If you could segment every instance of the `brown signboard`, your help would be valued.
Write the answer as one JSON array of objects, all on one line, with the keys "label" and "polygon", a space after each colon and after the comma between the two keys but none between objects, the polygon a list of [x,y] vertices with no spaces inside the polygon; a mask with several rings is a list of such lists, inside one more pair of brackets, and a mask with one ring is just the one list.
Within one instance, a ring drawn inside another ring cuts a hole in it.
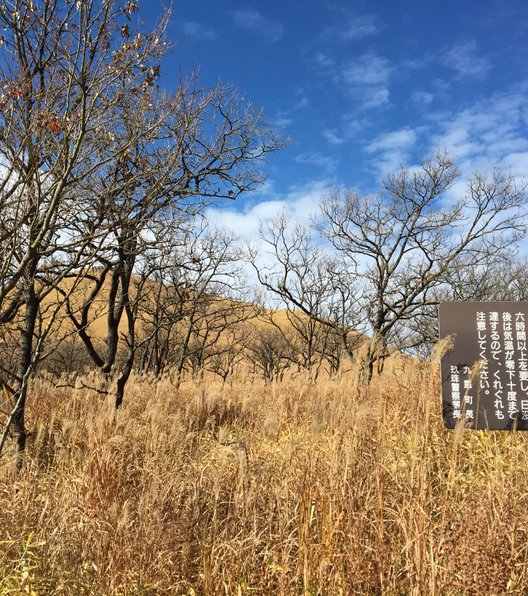
[{"label": "brown signboard", "polygon": [[454,428],[462,419],[468,428],[479,429],[512,430],[528,430],[528,351],[527,344],[528,322],[528,302],[452,302],[439,304],[440,337],[453,336],[454,347],[441,361],[443,416],[446,427]]}]

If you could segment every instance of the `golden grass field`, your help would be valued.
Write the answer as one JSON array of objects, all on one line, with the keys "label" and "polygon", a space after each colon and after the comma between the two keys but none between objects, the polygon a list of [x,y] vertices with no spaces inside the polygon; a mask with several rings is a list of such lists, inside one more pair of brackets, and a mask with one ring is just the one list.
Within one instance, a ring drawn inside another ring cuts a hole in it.
[{"label": "golden grass field", "polygon": [[0,463],[0,594],[235,594],[428,594],[528,594],[528,457],[525,433],[444,430],[441,418],[438,364],[397,359],[368,387],[358,386],[354,370],[313,383],[303,376],[268,385],[243,374],[224,385],[213,380],[187,381],[176,391],[168,379],[132,378],[123,408],[115,414],[112,403],[83,389],[57,388],[43,377],[33,382],[27,422],[33,433],[22,473],[15,477],[9,451]]}]

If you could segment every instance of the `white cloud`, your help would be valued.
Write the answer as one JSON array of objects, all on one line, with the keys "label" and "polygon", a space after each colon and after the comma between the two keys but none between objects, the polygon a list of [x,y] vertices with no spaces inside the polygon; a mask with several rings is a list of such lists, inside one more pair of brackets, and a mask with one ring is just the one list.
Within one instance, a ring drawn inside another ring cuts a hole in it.
[{"label": "white cloud", "polygon": [[335,66],[335,61],[333,58],[322,52],[317,52],[312,61],[318,66],[325,68],[329,68]]},{"label": "white cloud", "polygon": [[324,38],[334,41],[345,43],[347,42],[360,40],[379,33],[382,28],[378,18],[372,14],[356,14],[346,11],[345,14],[340,14],[338,22],[324,29],[323,34]]},{"label": "white cloud", "polygon": [[414,91],[411,95],[411,101],[416,105],[422,107],[426,107],[430,105],[434,100],[434,94],[429,92],[421,91]]},{"label": "white cloud", "polygon": [[279,110],[273,119],[273,125],[279,128],[286,128],[292,125],[296,121],[299,116],[299,113],[304,110],[310,105],[310,101],[301,88],[295,93],[298,99],[286,109]]},{"label": "white cloud", "polygon": [[485,79],[491,67],[491,65],[486,58],[479,54],[477,45],[474,40],[464,40],[454,45],[443,53],[442,60],[444,64],[455,71],[457,78],[462,78]]},{"label": "white cloud", "polygon": [[[237,237],[239,246],[250,246],[258,251],[258,264],[260,268],[273,265],[274,260],[267,252],[269,248],[260,237],[259,232],[260,225],[264,227],[282,214],[294,224],[309,224],[312,216],[317,216],[320,200],[325,190],[331,185],[322,179],[292,190],[284,195],[266,199],[254,204],[245,206],[242,210],[215,208],[209,210],[207,214],[208,220],[214,223],[217,228],[233,232]],[[253,266],[248,262],[244,269],[249,284],[256,288],[260,287]]]},{"label": "white cloud", "polygon": [[280,116],[276,118],[275,118],[273,122],[274,126],[275,126],[279,128],[286,128],[292,124],[293,124],[294,120],[293,119],[286,116]]},{"label": "white cloud", "polygon": [[342,118],[343,122],[343,131],[349,138],[354,136],[368,127],[372,124],[371,119],[363,117],[359,119],[355,113],[345,113]]},{"label": "white cloud", "polygon": [[465,107],[459,110],[448,110],[430,114],[428,125],[415,128],[406,127],[386,132],[373,138],[363,149],[371,156],[370,163],[372,170],[383,173],[397,170],[401,165],[416,164],[420,159],[433,156],[436,151],[445,151],[455,158],[462,174],[446,195],[446,201],[454,200],[464,196],[467,179],[477,170],[485,172],[497,166],[506,172],[511,171],[514,175],[528,179],[528,105],[528,84],[518,84],[515,92],[498,94]]},{"label": "white cloud", "polygon": [[389,63],[385,58],[370,52],[362,55],[356,59],[343,65],[338,76],[337,82],[343,86],[353,97],[361,102],[361,107],[368,108],[380,107],[388,103],[389,99],[389,89],[388,85],[392,69]]},{"label": "white cloud", "polygon": [[322,195],[331,185],[329,181],[322,179],[293,189],[284,195],[274,196],[246,206],[240,210],[216,208],[208,209],[208,219],[215,222],[218,227],[234,231],[238,236],[241,242],[258,241],[258,231],[260,223],[268,223],[283,212],[288,218],[297,223],[306,224],[310,221],[311,217],[317,213]]},{"label": "white cloud", "polygon": [[328,173],[335,171],[337,164],[336,160],[329,156],[323,155],[322,153],[315,151],[311,152],[305,152],[300,154],[296,156],[295,161],[301,164],[310,164],[323,169]]},{"label": "white cloud", "polygon": [[264,16],[258,11],[252,8],[244,8],[233,11],[232,15],[235,25],[252,33],[267,43],[274,43],[280,40],[284,32],[284,28],[283,24]]},{"label": "white cloud", "polygon": [[343,135],[339,135],[335,129],[327,129],[322,132],[323,137],[332,145],[340,145],[346,142],[346,137]]},{"label": "white cloud", "polygon": [[336,146],[341,145],[353,139],[364,138],[365,134],[365,129],[371,127],[372,123],[370,119],[364,117],[360,118],[357,117],[357,113],[344,113],[340,115],[338,126],[323,129],[321,133],[324,139],[330,144]]},{"label": "white cloud", "polygon": [[521,152],[513,152],[508,154],[503,158],[502,162],[504,167],[514,172],[523,173],[523,176],[528,176],[528,150]]},{"label": "white cloud", "polygon": [[445,150],[456,159],[462,175],[447,195],[448,200],[460,199],[464,195],[466,180],[476,171],[489,172],[492,168],[497,167],[516,176],[528,179],[528,145],[527,124],[524,117],[528,108],[528,99],[525,93],[526,85],[520,84],[515,92],[498,94],[457,111],[444,112],[431,115],[436,132],[430,139],[430,154]]},{"label": "white cloud", "polygon": [[498,94],[484,101],[479,102],[456,113],[444,113],[435,115],[434,120],[439,131],[432,139],[432,143],[435,148],[444,147],[466,168],[489,169],[493,164],[508,167],[516,162],[520,167],[519,174],[524,176],[528,175],[523,155],[528,149],[525,115],[528,108],[528,100],[522,88],[519,92],[507,94]]},{"label": "white cloud", "polygon": [[355,60],[350,62],[342,68],[341,75],[342,81],[349,85],[375,86],[379,85],[383,85],[388,82],[391,70],[386,59],[373,53],[366,53]]},{"label": "white cloud", "polygon": [[367,152],[371,153],[381,151],[406,149],[415,144],[417,136],[415,131],[409,128],[405,128],[398,130],[389,132],[379,136],[372,141],[367,146]]},{"label": "white cloud", "polygon": [[362,101],[362,106],[364,109],[380,107],[385,105],[389,103],[389,91],[388,87],[378,88],[368,88],[363,90],[363,92],[358,95],[360,96]]},{"label": "white cloud", "polygon": [[366,151],[371,154],[376,154],[375,163],[376,169],[381,173],[385,173],[396,170],[407,161],[412,150],[416,144],[418,137],[417,131],[409,128],[404,128],[385,133],[372,140],[366,147]]},{"label": "white cloud", "polygon": [[451,83],[445,79],[439,78],[435,78],[433,81],[433,85],[436,95],[440,94],[446,96],[450,92],[451,88]]},{"label": "white cloud", "polygon": [[310,100],[303,90],[298,90],[297,95],[299,98],[297,102],[292,106],[292,111],[296,112],[297,111],[302,110],[306,108],[310,105]]},{"label": "white cloud", "polygon": [[185,35],[190,37],[196,40],[211,40],[217,38],[217,32],[198,23],[194,22],[186,22],[183,26],[183,30]]}]

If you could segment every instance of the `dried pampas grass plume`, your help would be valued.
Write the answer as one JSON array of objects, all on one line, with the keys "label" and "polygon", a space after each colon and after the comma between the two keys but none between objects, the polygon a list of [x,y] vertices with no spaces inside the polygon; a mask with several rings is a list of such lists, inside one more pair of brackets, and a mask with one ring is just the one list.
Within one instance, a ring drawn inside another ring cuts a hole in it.
[{"label": "dried pampas grass plume", "polygon": [[445,356],[454,349],[456,334],[452,334],[441,339],[436,343],[432,352],[431,359],[431,363],[434,365],[438,365]]}]

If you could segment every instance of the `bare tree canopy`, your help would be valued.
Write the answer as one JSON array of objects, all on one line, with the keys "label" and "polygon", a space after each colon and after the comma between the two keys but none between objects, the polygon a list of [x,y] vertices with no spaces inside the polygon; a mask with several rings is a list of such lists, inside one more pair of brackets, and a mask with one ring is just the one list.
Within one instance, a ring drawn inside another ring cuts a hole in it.
[{"label": "bare tree canopy", "polygon": [[432,305],[437,304],[439,289],[445,287],[456,275],[463,276],[483,264],[496,260],[512,249],[526,231],[526,184],[497,170],[488,175],[476,173],[468,180],[464,197],[454,197],[455,183],[461,175],[453,159],[443,153],[415,168],[403,168],[383,180],[380,194],[363,196],[354,191],[334,190],[321,201],[321,215],[315,226],[322,238],[313,240],[314,230],[296,228],[290,233],[283,217],[262,231],[264,245],[272,256],[272,265],[262,267],[257,272],[260,282],[269,290],[280,296],[284,303],[341,330],[345,339],[350,322],[372,338],[366,358],[366,372],[370,379],[375,361],[382,364],[391,342],[401,348],[412,347],[416,337],[408,331],[411,324]]},{"label": "bare tree canopy", "polygon": [[[265,124],[261,112],[240,98],[233,88],[220,84],[210,89],[201,88],[194,74],[182,79],[170,94],[160,87],[160,63],[170,46],[165,36],[169,12],[165,12],[155,30],[145,33],[137,24],[138,2],[126,0],[36,0],[16,0],[0,5],[0,20],[3,30],[0,47],[0,173],[0,324],[11,322],[22,312],[22,349],[16,372],[12,370],[15,406],[10,421],[18,434],[20,452],[25,444],[24,412],[28,380],[42,354],[42,344],[56,318],[67,314],[95,366],[105,374],[118,373],[116,405],[121,403],[125,385],[132,369],[138,345],[136,326],[141,292],[131,293],[132,281],[142,255],[155,249],[158,234],[168,226],[186,225],[212,201],[235,198],[242,192],[253,189],[262,179],[259,162],[266,153],[279,149],[284,142]],[[91,338],[87,329],[96,312],[95,304],[107,283],[110,289],[107,295],[107,329],[104,351]],[[47,314],[45,327],[35,327],[44,298],[52,292],[59,292],[53,312]],[[81,282],[90,287],[83,304],[73,304],[72,295]],[[121,357],[119,371],[115,368],[121,344],[126,355]]]}]

